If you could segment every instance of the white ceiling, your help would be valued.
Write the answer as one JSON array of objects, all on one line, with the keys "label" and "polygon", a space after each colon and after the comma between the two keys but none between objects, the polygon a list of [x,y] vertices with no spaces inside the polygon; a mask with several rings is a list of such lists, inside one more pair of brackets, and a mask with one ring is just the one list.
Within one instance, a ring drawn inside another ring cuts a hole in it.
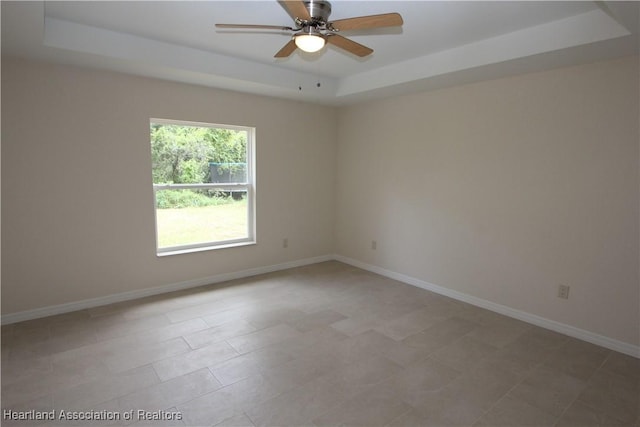
[{"label": "white ceiling", "polygon": [[241,23],[291,26],[291,18],[275,0],[237,1],[170,1],[2,2],[2,53],[38,59],[114,70],[210,86],[334,105],[532,71],[599,60],[638,53],[640,2],[554,1],[550,2],[356,1],[333,0],[330,20],[397,11],[404,17],[404,26],[398,28],[340,33],[375,50],[371,56],[360,59],[331,45],[315,54],[296,52],[286,60],[272,57],[289,39],[290,35],[276,31],[216,31],[214,23]]}]

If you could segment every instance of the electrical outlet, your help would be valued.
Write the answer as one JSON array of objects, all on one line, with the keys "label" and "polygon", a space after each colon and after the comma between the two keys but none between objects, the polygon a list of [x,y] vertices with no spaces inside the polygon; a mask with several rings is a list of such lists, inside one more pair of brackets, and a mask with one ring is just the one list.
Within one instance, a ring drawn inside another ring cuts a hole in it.
[{"label": "electrical outlet", "polygon": [[371,244],[371,248],[372,250],[376,250],[377,248],[377,241],[373,240],[372,240]]},{"label": "electrical outlet", "polygon": [[569,298],[569,294],[570,286],[560,284],[558,287],[558,292],[557,296],[560,298],[564,299],[568,299]]},{"label": "electrical outlet", "polygon": [[284,238],[282,243],[282,247],[284,248],[288,248],[288,238]]}]

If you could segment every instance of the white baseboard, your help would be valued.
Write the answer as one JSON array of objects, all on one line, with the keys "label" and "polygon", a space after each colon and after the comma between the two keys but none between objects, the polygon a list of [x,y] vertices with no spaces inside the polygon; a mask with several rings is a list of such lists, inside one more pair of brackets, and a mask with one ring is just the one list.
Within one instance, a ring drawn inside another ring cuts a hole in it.
[{"label": "white baseboard", "polygon": [[259,267],[201,278],[149,288],[110,295],[30,310],[2,315],[0,321],[3,325],[55,315],[130,300],[171,292],[248,277],[266,273],[333,260],[332,254],[292,261],[279,264]]},{"label": "white baseboard", "polygon": [[538,326],[548,329],[622,353],[635,357],[640,358],[640,347],[555,321],[440,286],[409,276],[340,255],[326,255],[320,256],[222,274],[155,287],[116,294],[30,310],[0,316],[0,321],[3,325],[55,315],[135,299],[217,283],[328,261],[334,260],[427,290]]},{"label": "white baseboard", "polygon": [[555,321],[466,294],[444,287],[432,284],[425,281],[346,257],[336,254],[333,259],[380,275],[464,302],[510,317],[566,335],[604,347],[622,353],[635,357],[640,359],[640,346],[634,345]]}]

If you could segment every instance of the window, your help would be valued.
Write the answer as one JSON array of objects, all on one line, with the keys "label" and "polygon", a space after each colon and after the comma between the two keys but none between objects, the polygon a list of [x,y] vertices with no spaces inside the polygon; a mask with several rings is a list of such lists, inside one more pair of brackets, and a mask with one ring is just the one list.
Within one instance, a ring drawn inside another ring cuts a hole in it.
[{"label": "window", "polygon": [[157,119],[150,119],[150,130],[157,251],[158,255],[165,255],[255,243],[254,216],[255,186],[253,152],[255,128]]}]

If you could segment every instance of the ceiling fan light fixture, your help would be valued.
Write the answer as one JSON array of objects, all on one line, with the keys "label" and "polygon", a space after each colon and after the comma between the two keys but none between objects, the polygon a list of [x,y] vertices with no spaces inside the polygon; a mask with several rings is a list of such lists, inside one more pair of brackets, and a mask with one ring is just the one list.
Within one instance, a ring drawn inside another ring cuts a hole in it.
[{"label": "ceiling fan light fixture", "polygon": [[297,47],[303,51],[311,53],[316,52],[320,50],[324,47],[325,43],[325,39],[319,35],[312,32],[307,33],[309,34],[299,34],[294,36],[295,43]]}]

